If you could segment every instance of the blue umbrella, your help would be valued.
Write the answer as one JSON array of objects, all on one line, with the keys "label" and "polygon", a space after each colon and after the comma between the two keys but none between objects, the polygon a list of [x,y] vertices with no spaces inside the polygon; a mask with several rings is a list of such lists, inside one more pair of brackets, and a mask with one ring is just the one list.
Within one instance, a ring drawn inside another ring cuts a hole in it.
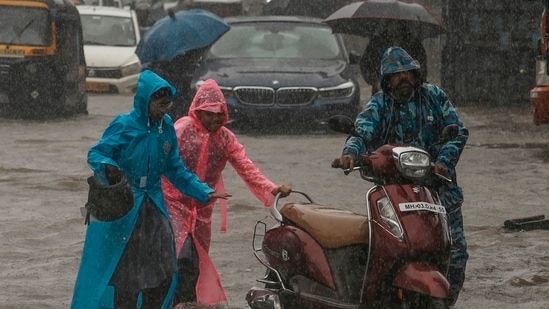
[{"label": "blue umbrella", "polygon": [[188,51],[205,47],[213,43],[222,35],[229,30],[230,26],[219,16],[209,11],[201,9],[191,9],[174,13],[170,11],[169,15],[155,22],[153,26],[145,32],[137,47],[135,52],[142,63],[146,63],[169,60]]}]

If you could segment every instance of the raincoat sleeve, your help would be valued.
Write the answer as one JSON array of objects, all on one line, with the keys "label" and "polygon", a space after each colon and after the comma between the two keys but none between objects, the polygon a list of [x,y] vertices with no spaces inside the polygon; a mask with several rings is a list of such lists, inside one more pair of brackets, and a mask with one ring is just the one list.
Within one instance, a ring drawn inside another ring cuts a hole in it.
[{"label": "raincoat sleeve", "polygon": [[372,97],[372,98],[361,112],[357,116],[355,123],[355,130],[359,136],[354,136],[349,138],[346,143],[343,150],[343,155],[350,155],[357,159],[361,153],[365,153],[370,148],[377,143],[375,142],[380,134],[379,132],[385,130],[380,130],[382,125],[382,119],[381,121],[382,113],[379,112],[382,108],[376,97]]},{"label": "raincoat sleeve", "polygon": [[253,195],[261,201],[267,207],[271,206],[274,200],[275,196],[272,195],[272,191],[279,186],[269,180],[247,156],[243,145],[239,143],[235,135],[231,134],[227,145],[229,154],[229,162],[248,187]]},{"label": "raincoat sleeve", "polygon": [[456,111],[445,92],[438,87],[431,85],[429,89],[442,109],[443,125],[446,126],[452,124],[457,124],[459,127],[458,136],[454,139],[445,143],[440,150],[436,162],[442,164],[451,170],[454,170],[467,141],[469,134],[468,129],[463,124]]},{"label": "raincoat sleeve", "polygon": [[96,178],[104,184],[108,184],[105,173],[105,168],[106,164],[112,165],[118,167],[118,155],[124,140],[122,137],[124,129],[124,126],[120,120],[120,115],[114,119],[104,133],[100,141],[89,150],[88,155],[88,163],[90,167],[94,172]]},{"label": "raincoat sleeve", "polygon": [[[169,152],[167,160],[167,165],[165,174],[166,176],[174,186],[184,194],[204,204],[208,203],[210,200],[207,196],[215,191],[206,184],[200,181],[197,175],[189,171],[180,157],[179,151],[178,147],[172,147]],[[171,132],[173,136],[171,143],[173,145],[177,145],[177,141],[175,133],[172,127]]]}]

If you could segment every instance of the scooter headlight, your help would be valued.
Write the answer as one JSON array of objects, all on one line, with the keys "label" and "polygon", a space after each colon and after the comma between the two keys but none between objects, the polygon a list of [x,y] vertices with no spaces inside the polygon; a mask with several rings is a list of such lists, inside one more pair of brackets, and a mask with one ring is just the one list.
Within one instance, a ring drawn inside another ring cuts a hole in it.
[{"label": "scooter headlight", "polygon": [[430,169],[431,163],[429,155],[426,151],[415,147],[395,147],[393,150],[393,156],[395,160],[397,167],[404,177],[415,179],[425,177]]},{"label": "scooter headlight", "polygon": [[396,215],[395,210],[393,206],[388,197],[382,197],[377,202],[377,207],[381,218],[384,223],[389,227],[392,234],[396,237],[402,242],[403,230]]}]

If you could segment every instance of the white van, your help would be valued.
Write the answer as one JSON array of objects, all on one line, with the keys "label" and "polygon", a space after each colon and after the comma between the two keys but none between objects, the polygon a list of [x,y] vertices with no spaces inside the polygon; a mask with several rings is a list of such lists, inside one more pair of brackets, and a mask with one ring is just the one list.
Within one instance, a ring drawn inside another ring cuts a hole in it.
[{"label": "white van", "polygon": [[138,43],[141,38],[136,14],[134,10],[118,8],[117,7],[80,5],[75,7],[79,10],[82,25],[85,57],[87,65],[86,72],[86,90],[89,92],[132,93],[136,90],[138,76],[143,68],[135,52]]},{"label": "white van", "polygon": [[89,0],[85,1],[86,6],[87,5],[96,6],[104,6],[111,7],[124,8],[124,5],[122,0]]}]

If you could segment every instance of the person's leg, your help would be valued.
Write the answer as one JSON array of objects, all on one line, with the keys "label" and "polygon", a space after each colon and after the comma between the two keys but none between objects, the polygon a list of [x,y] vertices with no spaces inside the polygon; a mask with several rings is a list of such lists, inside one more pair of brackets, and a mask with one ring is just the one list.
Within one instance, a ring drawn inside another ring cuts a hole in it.
[{"label": "person's leg", "polygon": [[178,259],[178,286],[174,298],[174,304],[189,302],[194,302],[197,300],[196,291],[196,286],[199,274],[198,263],[198,256],[194,247],[192,236],[190,234],[185,241],[180,255]]},{"label": "person's leg", "polygon": [[158,287],[146,289],[142,290],[143,304],[141,309],[157,309],[161,308],[165,300],[167,294],[170,288],[172,281],[171,277],[163,281]]},{"label": "person's leg", "polygon": [[176,304],[186,302],[193,302],[197,300],[196,291],[196,286],[198,279],[198,267],[195,266],[193,261],[188,259],[178,259],[178,279],[179,277],[178,286],[174,298],[174,303]]},{"label": "person's leg", "polygon": [[449,223],[451,228],[452,244],[449,269],[447,277],[453,294],[453,301],[456,302],[463,285],[465,278],[465,273],[466,265],[469,255],[467,252],[467,245],[463,228],[463,219],[461,207],[458,207],[449,214]]},{"label": "person's leg", "polygon": [[137,307],[137,293],[126,291],[119,288],[115,288],[114,301],[114,309],[136,309]]}]

